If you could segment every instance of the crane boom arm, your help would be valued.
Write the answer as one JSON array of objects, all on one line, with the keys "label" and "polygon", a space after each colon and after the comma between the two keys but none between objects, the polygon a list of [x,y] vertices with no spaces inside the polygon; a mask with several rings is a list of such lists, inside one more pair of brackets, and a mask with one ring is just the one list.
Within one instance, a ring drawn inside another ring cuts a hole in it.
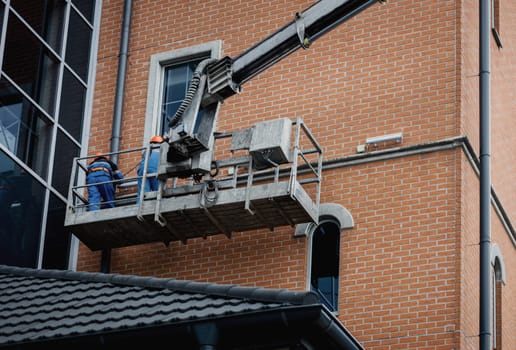
[{"label": "crane boom arm", "polygon": [[268,68],[300,48],[308,48],[312,42],[339,25],[380,0],[323,0],[316,3],[301,13],[297,13],[292,21],[268,37],[233,59],[226,57],[209,66],[207,71],[208,77],[208,89],[204,104],[209,101],[211,96],[215,97],[219,100],[223,100],[239,92],[242,84],[248,81]]},{"label": "crane boom arm", "polygon": [[162,162],[160,173],[175,176],[187,177],[192,174],[200,174],[210,172],[210,156],[205,155],[211,153],[217,113],[218,105],[232,95],[239,93],[243,84],[300,48],[308,48],[312,42],[339,25],[377,2],[382,2],[386,0],[320,0],[302,12],[296,14],[294,20],[241,54],[234,59],[226,56],[221,59],[208,59],[200,62],[194,73],[186,96],[174,115],[169,120],[169,131],[166,136],[167,142],[163,150],[168,156]]}]

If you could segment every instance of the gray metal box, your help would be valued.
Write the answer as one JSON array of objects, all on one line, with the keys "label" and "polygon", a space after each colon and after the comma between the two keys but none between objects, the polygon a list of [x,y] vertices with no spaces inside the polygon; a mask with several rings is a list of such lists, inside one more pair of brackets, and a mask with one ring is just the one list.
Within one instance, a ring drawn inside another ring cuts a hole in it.
[{"label": "gray metal box", "polygon": [[292,122],[287,118],[275,119],[277,120],[266,121],[255,124],[252,130],[252,136],[249,151],[253,159],[255,169],[262,169],[274,166],[274,163],[279,164],[290,162],[290,151],[292,127]]}]

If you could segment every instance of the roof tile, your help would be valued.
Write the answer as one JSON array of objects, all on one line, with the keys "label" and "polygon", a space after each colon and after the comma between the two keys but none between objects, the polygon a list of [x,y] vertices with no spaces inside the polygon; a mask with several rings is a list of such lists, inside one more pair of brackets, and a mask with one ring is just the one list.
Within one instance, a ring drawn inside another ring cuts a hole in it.
[{"label": "roof tile", "polygon": [[192,320],[200,320],[252,311],[266,310],[283,306],[311,303],[315,300],[312,293],[217,284],[182,281],[171,279],[51,270],[36,270],[0,265],[0,345],[10,343],[21,343],[37,339],[51,339],[73,335],[79,335],[153,325],[161,325]]}]

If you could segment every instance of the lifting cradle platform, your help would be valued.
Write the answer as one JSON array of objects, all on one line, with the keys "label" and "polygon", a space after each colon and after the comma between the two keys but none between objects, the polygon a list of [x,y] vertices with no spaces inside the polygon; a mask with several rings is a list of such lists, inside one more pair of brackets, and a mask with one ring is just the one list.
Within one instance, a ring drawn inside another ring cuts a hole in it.
[{"label": "lifting cradle platform", "polygon": [[[186,241],[191,238],[222,234],[231,237],[232,232],[278,227],[318,221],[322,165],[322,150],[300,119],[294,122],[287,119],[290,129],[296,125],[293,145],[289,140],[287,148],[272,137],[277,128],[257,123],[250,131],[222,134],[214,132],[218,106],[227,98],[240,92],[243,84],[300,48],[307,49],[313,41],[375,3],[384,0],[320,0],[296,16],[292,21],[235,58],[207,59],[197,65],[184,100],[170,120],[165,142],[160,145],[160,165],[157,173],[135,178],[145,181],[146,177],[157,176],[160,180],[160,190],[139,195],[143,199],[138,203],[135,197],[117,199],[114,208],[88,212],[88,202],[84,194],[87,186],[83,185],[87,166],[83,163],[90,157],[75,159],[72,171],[65,222],[65,226],[92,250],[120,247],[153,242]],[[213,161],[221,152],[215,150],[215,142],[231,137],[231,157],[218,161]],[[225,177],[217,176],[219,170],[228,170]],[[248,154],[235,157],[233,151],[239,153],[246,150]],[[301,141],[301,134],[305,135],[305,141]],[[150,145],[145,152],[149,155]],[[216,174],[209,173],[215,168]],[[190,182],[184,183],[189,176]]]},{"label": "lifting cradle platform", "polygon": [[[295,136],[290,144],[286,164],[275,164],[265,169],[256,170],[256,158],[249,154],[249,137],[240,137],[252,133],[256,126],[242,132],[214,134],[216,142],[231,139],[230,151],[232,156],[213,162],[219,175],[208,174],[205,180],[160,179],[161,185],[158,191],[145,193],[142,201],[136,202],[136,196],[121,196],[116,199],[115,207],[88,212],[88,203],[83,193],[87,185],[80,185],[79,179],[84,179],[86,164],[93,157],[75,158],[71,179],[77,179],[70,187],[65,224],[82,242],[92,250],[121,247],[156,242],[181,241],[186,244],[188,239],[223,234],[230,238],[232,233],[266,228],[272,230],[277,227],[318,221],[322,165],[322,149],[300,118],[292,122],[286,119],[293,129]],[[143,173],[142,180],[155,175]],[[134,182],[138,177],[124,180]],[[238,150],[243,155],[233,156]],[[277,150],[268,149],[269,154]]]}]

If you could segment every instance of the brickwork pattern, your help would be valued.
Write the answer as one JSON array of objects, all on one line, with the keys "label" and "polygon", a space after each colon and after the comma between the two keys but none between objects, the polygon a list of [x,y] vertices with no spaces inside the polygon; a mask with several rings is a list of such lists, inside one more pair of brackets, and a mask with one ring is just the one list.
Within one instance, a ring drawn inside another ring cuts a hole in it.
[{"label": "brickwork pattern", "polygon": [[[461,2],[390,1],[385,5],[375,5],[316,41],[309,50],[299,50],[243,86],[243,93],[232,97],[221,107],[217,130],[228,131],[248,127],[260,120],[302,117],[323,147],[326,160],[350,156],[369,137],[403,131],[403,146],[414,145],[465,135],[478,144],[478,76],[476,55],[478,10]],[[368,349],[478,349],[478,179],[460,148],[324,171],[322,202],[340,203],[352,212],[356,228],[342,232],[339,317],[355,337]],[[314,1],[177,1],[173,3],[147,0],[134,2],[121,145],[123,150],[142,146],[150,56],[156,54],[222,39],[223,55],[234,57],[293,19],[295,13],[311,5]],[[293,238],[293,228],[286,227],[273,231],[235,233],[230,240],[223,235],[181,243],[145,245],[112,250],[112,272],[301,290],[306,288],[307,238]],[[493,157],[493,183],[513,219],[515,210],[514,152],[507,146],[515,144],[510,129],[514,122],[514,90],[504,75],[514,76],[515,58],[513,46],[496,53],[493,92],[502,97],[494,99],[493,145],[497,152]],[[123,2],[119,0],[104,0],[89,153],[108,150],[116,80],[116,71]],[[503,252],[509,279],[514,282],[515,250],[506,233],[493,213],[493,240]],[[504,348],[516,348],[509,336],[514,328],[514,288],[508,285],[503,288]],[[81,246],[77,270],[100,271],[100,254]],[[503,39],[513,44],[516,30],[510,30],[516,21],[509,18],[502,21]],[[516,14],[515,2],[504,1],[502,13]],[[120,167],[124,172],[134,164],[121,162]]]}]

